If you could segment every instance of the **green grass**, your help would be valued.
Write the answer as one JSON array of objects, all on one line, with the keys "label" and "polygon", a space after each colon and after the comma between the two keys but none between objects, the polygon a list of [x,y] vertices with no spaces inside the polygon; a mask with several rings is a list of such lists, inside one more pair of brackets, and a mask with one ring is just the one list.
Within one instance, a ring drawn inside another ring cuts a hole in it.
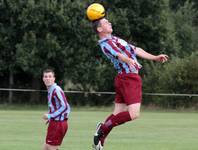
[{"label": "green grass", "polygon": [[[105,150],[198,150],[198,146],[197,142],[198,136],[198,112],[165,112],[159,111],[153,112],[147,111],[143,111],[141,117],[137,120],[123,125],[113,129],[107,140],[107,142],[105,146]],[[45,138],[46,130],[46,126],[42,120],[41,117],[45,110],[0,110],[0,150],[9,150],[13,149],[18,150],[37,150],[41,149],[43,143]],[[69,129],[66,137],[65,138],[61,149],[70,150],[91,150],[92,138],[95,128],[96,123],[101,120],[101,121],[110,113],[109,109],[102,110],[98,111],[90,110],[92,111],[80,110],[74,109],[70,116],[69,125]]]}]

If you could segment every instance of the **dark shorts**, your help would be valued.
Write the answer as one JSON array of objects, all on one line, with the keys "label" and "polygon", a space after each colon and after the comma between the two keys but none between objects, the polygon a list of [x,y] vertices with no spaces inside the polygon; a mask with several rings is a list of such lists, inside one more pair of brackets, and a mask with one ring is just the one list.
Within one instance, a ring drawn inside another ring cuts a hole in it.
[{"label": "dark shorts", "polygon": [[50,145],[56,146],[61,145],[63,139],[67,131],[68,127],[67,120],[63,121],[56,121],[50,120],[49,125],[47,130],[46,143]]},{"label": "dark shorts", "polygon": [[138,103],[141,103],[142,97],[142,82],[141,77],[137,74],[130,73],[126,74],[126,73],[124,74],[118,74],[115,78],[114,83],[116,95],[115,98],[115,103],[125,103],[127,105]]}]

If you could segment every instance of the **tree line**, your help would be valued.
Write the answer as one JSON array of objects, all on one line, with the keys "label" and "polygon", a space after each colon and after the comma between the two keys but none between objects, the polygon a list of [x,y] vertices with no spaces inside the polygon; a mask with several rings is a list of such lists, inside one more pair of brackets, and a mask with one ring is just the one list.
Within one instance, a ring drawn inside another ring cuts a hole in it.
[{"label": "tree line", "polygon": [[[98,91],[113,91],[113,76],[117,73],[107,60],[103,56],[97,43],[97,37],[92,29],[91,24],[86,17],[86,9],[88,5],[94,2],[102,3],[106,9],[107,13],[107,17],[112,23],[115,34],[140,47],[154,54],[165,53],[169,55],[170,59],[169,63],[162,65],[156,63],[139,60],[143,64],[143,68],[140,73],[143,78],[143,92],[186,93],[193,94],[198,93],[198,83],[197,79],[198,75],[198,61],[197,57],[198,53],[198,11],[198,2],[195,0],[137,0],[110,0],[106,1],[98,0],[79,1],[71,0],[14,0],[0,0],[0,74],[1,80],[0,87],[13,88],[21,88],[44,89],[41,78],[42,76],[42,70],[48,67],[54,67],[56,74],[57,82],[66,89],[71,90]],[[33,93],[29,98],[31,103],[39,103],[40,94]],[[158,98],[158,102],[161,104],[165,103],[163,98]],[[9,102],[12,102],[12,93],[8,93],[11,97]],[[181,105],[186,105],[184,97]],[[175,99],[172,106],[175,106],[177,102]],[[145,104],[149,102],[145,99]],[[191,102],[195,103],[193,98]]]}]

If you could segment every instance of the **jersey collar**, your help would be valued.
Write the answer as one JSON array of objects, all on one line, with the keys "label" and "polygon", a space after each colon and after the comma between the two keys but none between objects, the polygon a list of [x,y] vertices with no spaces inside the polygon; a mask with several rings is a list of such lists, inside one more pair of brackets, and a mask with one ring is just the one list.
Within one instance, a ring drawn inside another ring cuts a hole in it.
[{"label": "jersey collar", "polygon": [[111,35],[108,36],[102,39],[98,40],[99,45],[100,44],[110,39],[112,39],[113,36]]}]

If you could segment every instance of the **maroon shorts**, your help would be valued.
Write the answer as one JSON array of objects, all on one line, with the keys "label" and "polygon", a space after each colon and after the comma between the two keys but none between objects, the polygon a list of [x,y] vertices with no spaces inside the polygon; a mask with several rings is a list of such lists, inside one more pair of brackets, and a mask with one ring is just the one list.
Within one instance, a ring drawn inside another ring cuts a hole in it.
[{"label": "maroon shorts", "polygon": [[68,127],[67,120],[61,121],[56,121],[50,120],[49,125],[47,130],[46,143],[50,145],[56,146],[61,145],[63,139],[67,131]]},{"label": "maroon shorts", "polygon": [[130,73],[127,74],[125,73],[121,74],[118,74],[115,78],[114,83],[116,95],[115,98],[115,103],[125,103],[127,105],[138,103],[141,103],[142,97],[142,82],[141,78],[138,74]]}]

